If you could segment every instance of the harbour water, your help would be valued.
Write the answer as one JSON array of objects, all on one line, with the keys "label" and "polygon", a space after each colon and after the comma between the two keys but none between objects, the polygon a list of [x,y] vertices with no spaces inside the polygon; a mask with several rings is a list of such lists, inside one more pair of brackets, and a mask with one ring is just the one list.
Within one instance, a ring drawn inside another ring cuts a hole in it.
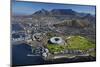
[{"label": "harbour water", "polygon": [[24,29],[17,23],[13,23],[12,26],[12,31],[19,31]]},{"label": "harbour water", "polygon": [[28,54],[32,54],[31,47],[29,45],[25,44],[20,44],[18,45],[13,45],[12,48],[12,65],[25,65],[38,64],[43,64],[44,61],[41,56],[28,56]]}]

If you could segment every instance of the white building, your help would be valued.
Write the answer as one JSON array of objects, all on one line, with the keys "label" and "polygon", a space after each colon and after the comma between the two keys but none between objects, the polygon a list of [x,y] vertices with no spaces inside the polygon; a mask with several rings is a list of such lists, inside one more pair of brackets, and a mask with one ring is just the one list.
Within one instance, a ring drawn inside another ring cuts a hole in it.
[{"label": "white building", "polygon": [[65,43],[65,41],[60,37],[52,37],[51,39],[50,37],[50,42],[54,44],[64,45]]}]

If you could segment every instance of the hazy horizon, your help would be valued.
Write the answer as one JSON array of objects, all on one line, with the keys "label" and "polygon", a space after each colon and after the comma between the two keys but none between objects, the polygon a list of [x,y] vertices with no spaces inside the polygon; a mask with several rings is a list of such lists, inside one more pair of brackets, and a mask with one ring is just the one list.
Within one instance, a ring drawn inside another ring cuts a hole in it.
[{"label": "hazy horizon", "polygon": [[81,5],[67,4],[60,4],[50,3],[46,3],[32,2],[22,2],[16,1],[18,2],[12,2],[12,13],[15,15],[30,15],[39,10],[44,9],[49,11],[53,9],[71,9],[77,12],[82,13],[88,13],[94,15],[95,15],[95,6]]}]

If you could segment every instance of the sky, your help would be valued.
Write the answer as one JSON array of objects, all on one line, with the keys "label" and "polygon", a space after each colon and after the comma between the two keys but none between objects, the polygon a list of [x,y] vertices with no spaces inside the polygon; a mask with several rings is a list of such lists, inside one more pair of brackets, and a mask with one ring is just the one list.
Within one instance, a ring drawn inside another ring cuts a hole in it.
[{"label": "sky", "polygon": [[49,11],[53,9],[71,9],[78,12],[85,13],[91,13],[89,14],[95,15],[95,6],[84,5],[80,5],[66,4],[58,4],[50,3],[52,4],[48,3],[44,3],[34,2],[23,2],[15,1],[17,2],[12,2],[12,13],[15,15],[30,15],[39,10],[44,9],[45,9]]}]

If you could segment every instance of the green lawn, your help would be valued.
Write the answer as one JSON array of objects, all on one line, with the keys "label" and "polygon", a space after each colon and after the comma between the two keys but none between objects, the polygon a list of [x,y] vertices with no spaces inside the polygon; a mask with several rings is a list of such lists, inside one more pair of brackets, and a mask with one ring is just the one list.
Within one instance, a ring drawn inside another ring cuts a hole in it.
[{"label": "green lawn", "polygon": [[51,53],[63,51],[65,48],[65,46],[63,46],[55,44],[48,44],[47,47],[50,51]]},{"label": "green lawn", "polygon": [[66,49],[75,50],[81,50],[86,51],[91,48],[95,48],[95,44],[87,39],[87,38],[80,36],[70,36],[69,40],[68,38],[67,40],[66,44],[67,43],[66,45],[62,45],[52,44],[47,44],[47,47],[51,53],[58,52],[62,51]]},{"label": "green lawn", "polygon": [[73,49],[76,50],[74,49],[78,50],[76,49],[83,50],[87,50],[91,48],[95,48],[95,44],[87,39],[87,38],[79,36],[71,36],[73,37],[69,38],[67,42],[68,42],[68,49]]}]

